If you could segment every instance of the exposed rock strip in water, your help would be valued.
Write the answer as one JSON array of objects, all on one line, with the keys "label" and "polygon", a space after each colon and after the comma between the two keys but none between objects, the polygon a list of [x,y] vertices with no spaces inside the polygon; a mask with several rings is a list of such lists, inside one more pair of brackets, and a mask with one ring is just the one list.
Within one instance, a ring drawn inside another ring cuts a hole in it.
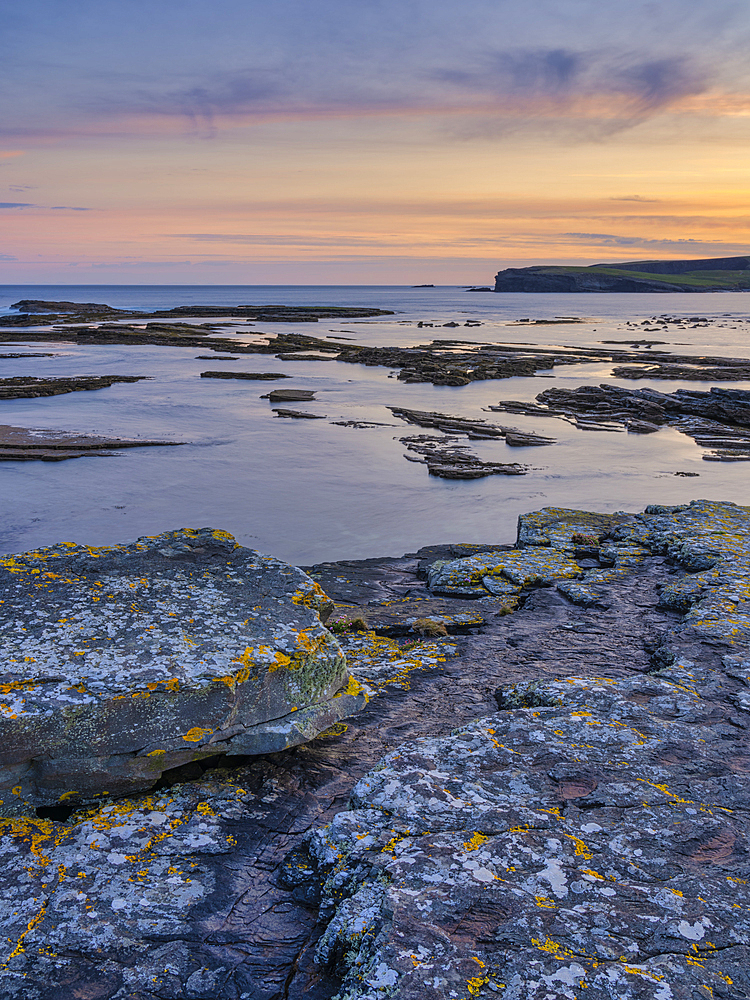
[{"label": "exposed rock strip in water", "polygon": [[47,429],[31,429],[16,427],[9,425],[0,425],[0,461],[57,461],[88,456],[112,456],[121,448],[176,446],[185,442],[141,439],[124,439],[101,436],[72,434],[60,431]]},{"label": "exposed rock strip in water", "polygon": [[297,401],[315,401],[315,392],[311,390],[285,389],[276,389],[260,397],[264,399],[268,399],[272,402]]},{"label": "exposed rock strip in water", "polygon": [[476,479],[494,475],[525,475],[531,467],[517,463],[502,463],[483,461],[476,456],[465,446],[457,443],[458,439],[454,437],[423,435],[413,435],[399,438],[400,442],[411,452],[421,457],[404,456],[410,461],[420,462],[426,465],[430,475],[446,479]]},{"label": "exposed rock strip in water", "polygon": [[347,347],[338,356],[338,360],[373,365],[380,365],[399,370],[398,378],[408,383],[426,383],[459,386],[475,381],[533,375],[559,366],[597,362],[611,363],[617,366],[612,372],[615,377],[632,379],[651,378],[735,381],[750,379],[750,359],[681,355],[664,352],[649,352],[647,365],[642,353],[590,348],[552,349],[502,344],[474,344],[464,341],[436,340],[431,343],[411,348]]},{"label": "exposed rock strip in water", "polygon": [[456,417],[436,412],[415,410],[390,405],[388,408],[394,415],[407,422],[421,427],[432,428],[446,432],[464,434],[471,440],[503,438],[507,428],[492,424],[488,424],[485,420]]},{"label": "exposed rock strip in water", "polygon": [[573,390],[552,388],[537,395],[538,404],[513,400],[500,401],[489,410],[538,416],[571,417],[580,429],[616,430],[623,426],[631,433],[651,433],[666,425],[673,426],[694,439],[700,446],[714,450],[702,457],[707,461],[727,461],[750,460],[750,391],[715,387],[708,392],[680,389],[670,394],[647,388],[629,390],[616,386],[604,384],[597,386],[583,386]]},{"label": "exposed rock strip in water", "polygon": [[229,379],[262,380],[274,380],[290,378],[288,374],[259,372],[240,372],[232,371],[228,372],[220,371],[209,371],[200,373],[201,378]]},{"label": "exposed rock strip in water", "polygon": [[371,308],[273,305],[260,306],[242,305],[231,307],[223,307],[192,305],[150,312],[128,309],[118,309],[101,303],[76,303],[64,301],[20,300],[10,307],[19,310],[19,314],[0,317],[0,326],[16,326],[49,324],[62,321],[68,323],[89,322],[120,317],[130,319],[197,317],[238,317],[249,321],[272,322],[316,322],[321,319],[362,318],[381,315],[392,315],[392,311]]},{"label": "exposed rock strip in water", "polygon": [[243,755],[276,751],[305,741],[366,704],[359,685],[350,678],[337,640],[322,626],[318,613],[332,607],[318,586],[300,570],[238,545],[228,533],[205,529],[168,532],[128,545],[100,548],[67,544],[0,559],[0,658],[5,701],[0,706],[3,736],[0,754],[0,815],[21,815],[40,806],[93,802],[103,795],[121,795],[151,788],[165,770],[218,754]]},{"label": "exposed rock strip in water", "polygon": [[612,377],[635,380],[643,379],[710,381],[738,381],[750,379],[750,362],[743,359],[721,359],[731,363],[714,364],[719,359],[711,358],[698,358],[694,359],[682,359],[682,363],[674,363],[666,361],[657,364],[634,367],[630,366],[618,366],[613,369]]},{"label": "exposed rock strip in water", "polygon": [[[533,375],[557,366],[595,362],[613,363],[615,377],[632,379],[649,378],[736,381],[750,378],[750,359],[672,354],[666,351],[649,351],[647,363],[642,351],[605,348],[540,348],[528,345],[492,344],[446,339],[407,348],[333,344],[330,337],[318,338],[300,334],[256,334],[266,339],[247,345],[227,338],[208,336],[228,323],[186,324],[184,318],[231,317],[249,322],[309,322],[324,319],[393,315],[386,310],[360,308],[294,307],[277,306],[224,308],[193,306],[151,313],[136,313],[91,303],[76,314],[71,303],[63,303],[67,311],[30,313],[0,317],[0,327],[53,326],[52,332],[41,330],[24,331],[25,341],[47,341],[54,339],[84,344],[148,344],[197,347],[236,354],[273,354],[281,360],[323,360],[330,358],[343,362],[388,367],[398,371],[398,378],[408,383],[461,386],[475,381]],[[581,317],[565,317],[552,320],[518,321],[520,326],[581,323]],[[657,330],[665,329],[667,323],[682,324],[687,321],[669,317],[644,322],[658,323]],[[0,342],[18,340],[18,333],[0,331]],[[15,305],[39,308],[57,304],[20,302]],[[636,340],[631,346],[649,346],[659,342]],[[707,325],[705,318],[695,317],[702,322],[691,325]]]},{"label": "exposed rock strip in water", "polygon": [[500,425],[488,424],[485,420],[455,417],[435,412],[420,411],[399,407],[388,406],[393,414],[409,423],[424,427],[430,427],[449,433],[465,435],[469,440],[481,440],[504,439],[510,446],[553,444],[555,439]]},{"label": "exposed rock strip in water", "polygon": [[[364,712],[304,746],[247,763],[235,771],[192,764],[165,778],[167,786],[147,796],[118,800],[60,823],[36,817],[3,821],[2,913],[10,943],[1,973],[3,995],[24,1000],[211,998],[215,1000],[329,1000],[331,996],[460,999],[499,996],[537,1000],[570,1000],[583,992],[598,1000],[732,998],[750,993],[747,825],[749,668],[748,508],[701,502],[682,509],[654,508],[644,515],[599,515],[553,510],[522,519],[519,553],[500,546],[432,546],[413,556],[318,565],[309,571],[339,605],[330,621],[364,619],[375,628],[340,634],[352,670],[374,694]],[[482,585],[480,600],[434,597],[423,578],[484,551],[509,560],[496,576],[517,587],[529,559],[514,614]],[[418,620],[468,617],[465,632],[419,641]],[[538,561],[546,548],[548,560],[577,564],[581,576],[541,582]],[[354,810],[344,810],[355,785]]]},{"label": "exposed rock strip in water", "polygon": [[297,419],[326,419],[326,415],[313,414],[308,412],[276,407],[272,407],[274,414],[278,417]]},{"label": "exposed rock strip in water", "polygon": [[36,377],[26,376],[0,378],[0,399],[32,398],[59,395],[79,391],[94,390],[108,387],[117,383],[131,383],[150,378],[146,376],[130,376],[109,375],[105,376]]},{"label": "exposed rock strip in water", "polygon": [[394,416],[421,427],[433,428],[447,432],[450,436],[416,435],[399,438],[409,451],[422,457],[417,459],[406,456],[409,461],[420,461],[427,465],[430,474],[439,478],[456,479],[475,479],[493,475],[522,475],[529,471],[530,466],[513,463],[482,461],[465,446],[457,443],[459,439],[454,435],[462,435],[471,440],[502,440],[513,447],[552,444],[555,440],[515,429],[487,423],[484,419],[469,419],[433,412],[411,410],[407,408],[388,406]]}]

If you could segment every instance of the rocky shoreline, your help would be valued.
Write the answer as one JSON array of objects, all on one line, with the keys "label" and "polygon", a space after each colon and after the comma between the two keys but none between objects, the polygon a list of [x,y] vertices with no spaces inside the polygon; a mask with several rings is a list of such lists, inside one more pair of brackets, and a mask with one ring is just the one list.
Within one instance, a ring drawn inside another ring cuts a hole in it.
[{"label": "rocky shoreline", "polygon": [[[635,336],[644,332],[665,334],[710,324],[706,317],[659,316],[633,326],[633,340],[603,340],[600,347],[541,347],[533,344],[476,342],[447,338],[407,347],[371,346],[338,342],[349,339],[337,334],[319,338],[299,333],[266,333],[252,329],[253,343],[236,339],[247,330],[238,324],[309,322],[333,319],[391,316],[391,311],[366,308],[259,306],[216,307],[190,306],[150,313],[119,310],[103,304],[22,300],[14,306],[27,311],[0,318],[0,324],[15,330],[0,330],[0,342],[16,342],[21,337],[14,327],[25,325],[24,342],[200,348],[216,353],[216,361],[235,361],[247,355],[273,355],[277,361],[329,361],[392,369],[391,376],[407,384],[459,387],[481,382],[527,376],[551,378],[556,370],[593,363],[611,366],[611,378],[735,382],[750,380],[750,359],[707,355],[677,354],[664,349],[667,342]],[[534,416],[564,416],[579,429],[618,430],[647,434],[669,424],[711,450],[702,457],[709,461],[744,461],[750,456],[748,440],[747,390],[712,389],[707,403],[702,392],[657,393],[647,388],[633,391],[603,385],[597,393],[585,385],[573,391],[552,389],[537,395],[538,404],[502,400],[488,409]],[[525,462],[503,460],[503,453],[483,461],[461,440],[493,440],[516,449],[555,444],[555,439],[531,431],[443,413],[386,406],[396,418],[422,427],[441,430],[444,434],[416,434],[398,438],[409,461],[425,465],[429,475],[439,479],[472,480],[493,476],[521,476],[537,470]],[[37,442],[21,449],[24,428],[9,426],[0,435],[0,461],[60,460],[94,454],[112,456],[117,448],[182,443],[86,435],[65,435],[58,429],[32,432]],[[0,401],[48,397],[152,379],[151,375],[14,376],[0,379]],[[292,377],[282,371],[228,371],[223,369],[198,372],[198,378],[229,383],[275,381]],[[268,395],[272,403],[315,399],[311,389],[276,389]],[[581,324],[580,317],[560,317],[552,320],[522,319],[505,325],[524,330],[534,326]],[[289,421],[324,420],[327,414],[275,407],[272,416]],[[359,427],[383,426],[378,421],[330,420],[333,425]],[[77,438],[78,447],[61,448],[58,437]],[[50,356],[14,352],[6,358]],[[483,324],[471,318],[462,324],[471,329]],[[215,335],[228,325],[234,337]],[[441,325],[452,328],[462,325],[452,320]],[[435,326],[430,322],[418,321],[417,328]],[[718,404],[720,394],[733,405]],[[211,361],[211,353],[197,356]],[[197,322],[211,316],[215,322]]]},{"label": "rocky shoreline", "polygon": [[[231,759],[203,733],[191,759],[166,769],[147,792],[122,797],[103,787],[83,807],[63,791],[56,804],[38,808],[6,770],[1,909],[8,939],[0,973],[2,996],[34,1000],[100,997],[106,1000],[256,1000],[507,997],[516,1000],[673,1000],[750,996],[750,864],[748,810],[750,786],[750,508],[698,500],[683,506],[612,515],[549,508],[521,518],[517,546],[436,545],[404,557],[276,568],[312,599],[294,607],[340,647],[351,675],[370,700],[360,711],[293,748]],[[98,578],[110,591],[113,572],[124,584],[159,578],[157,564],[191,572],[199,592],[209,556],[202,536],[143,540],[137,578],[117,570],[122,554],[78,550],[65,557],[95,586],[99,552],[112,562]],[[5,667],[3,725],[17,731],[11,699],[21,672],[48,673],[43,645]],[[5,590],[35,585],[38,555],[2,565]],[[57,665],[58,701],[78,719],[85,696]],[[156,600],[148,622],[163,629],[170,610]],[[104,605],[98,637],[106,621],[127,607],[122,598]],[[70,566],[54,588],[77,588]],[[135,656],[144,644],[121,640],[122,655]],[[177,634],[187,629],[186,612],[175,605]]]}]

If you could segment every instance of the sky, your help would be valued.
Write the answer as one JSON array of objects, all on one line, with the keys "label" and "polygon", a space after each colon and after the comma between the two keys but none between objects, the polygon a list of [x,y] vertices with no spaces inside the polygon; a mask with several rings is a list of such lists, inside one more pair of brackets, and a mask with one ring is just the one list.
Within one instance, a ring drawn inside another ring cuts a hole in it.
[{"label": "sky", "polygon": [[540,263],[586,264],[640,259],[724,256],[750,253],[750,4],[742,0],[408,0],[29,0],[6,7],[0,25],[0,283],[163,284],[487,284],[499,268]]}]

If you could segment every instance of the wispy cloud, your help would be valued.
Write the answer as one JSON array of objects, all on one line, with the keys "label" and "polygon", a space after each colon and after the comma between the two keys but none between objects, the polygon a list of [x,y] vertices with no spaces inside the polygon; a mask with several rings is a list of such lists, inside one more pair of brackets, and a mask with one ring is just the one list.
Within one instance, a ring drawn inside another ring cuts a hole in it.
[{"label": "wispy cloud", "polygon": [[[621,7],[616,14],[599,0],[528,0],[522,5],[486,0],[466,0],[457,16],[454,0],[384,0],[356,5],[339,0],[318,0],[312,17],[308,0],[212,0],[182,0],[180,18],[174,16],[173,4],[155,4],[150,0],[83,2],[72,12],[49,0],[28,0],[7,34],[0,78],[8,90],[2,135],[140,129],[167,119],[182,120],[191,128],[209,136],[225,122],[275,115],[305,117],[414,112],[429,116],[484,111],[497,117],[530,118],[542,125],[546,116],[600,117],[619,120],[618,128],[705,95],[710,84],[716,96],[747,93],[746,47],[750,34],[750,10],[733,0],[713,0],[709,18],[704,0],[671,0]],[[14,149],[0,156],[21,155]]]},{"label": "wispy cloud", "polygon": [[636,236],[620,236],[614,234],[571,232],[561,234],[565,237],[599,243],[603,245],[632,246],[651,245],[668,246],[678,246],[699,243],[703,245],[721,242],[711,240],[688,238],[666,239],[658,239]]},{"label": "wispy cloud", "polygon": [[37,207],[30,203],[8,202],[0,202],[0,209],[17,209],[22,208]]},{"label": "wispy cloud", "polygon": [[605,247],[629,248],[633,250],[642,250],[646,252],[677,252],[691,256],[702,254],[709,256],[750,254],[750,243],[732,242],[701,238],[657,238],[596,233],[573,233],[561,233],[562,240],[573,240],[581,245]]},{"label": "wispy cloud", "polygon": [[628,196],[614,196],[609,198],[610,201],[623,202],[654,203],[658,203],[658,199],[648,198],[638,195],[632,195]]}]

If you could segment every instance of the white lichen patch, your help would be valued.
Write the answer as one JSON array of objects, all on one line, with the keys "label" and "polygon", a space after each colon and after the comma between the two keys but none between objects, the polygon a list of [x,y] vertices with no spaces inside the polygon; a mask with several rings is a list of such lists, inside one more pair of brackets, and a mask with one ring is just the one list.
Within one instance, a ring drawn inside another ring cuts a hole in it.
[{"label": "white lichen patch", "polygon": [[214,808],[198,794],[176,788],[171,793],[108,804],[63,824],[32,818],[0,819],[0,859],[3,871],[0,910],[7,943],[0,964],[0,978],[37,957],[70,950],[97,958],[102,952],[145,951],[149,940],[179,936],[187,931],[190,911],[214,889],[214,876],[201,857],[231,851],[234,842],[224,831]]}]

